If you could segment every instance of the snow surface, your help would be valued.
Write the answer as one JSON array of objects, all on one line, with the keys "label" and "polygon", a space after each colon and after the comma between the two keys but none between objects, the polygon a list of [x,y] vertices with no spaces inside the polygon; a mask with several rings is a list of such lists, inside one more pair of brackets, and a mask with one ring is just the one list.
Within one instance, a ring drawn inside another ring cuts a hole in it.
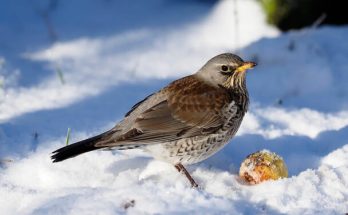
[{"label": "snow surface", "polygon": [[[0,214],[188,214],[343,214],[348,212],[348,65],[346,61],[348,54],[348,27],[324,27],[280,34],[277,30],[265,24],[264,17],[258,4],[253,0],[221,1],[215,4],[190,1],[149,0],[144,3],[140,0],[134,0],[132,7],[125,1],[49,1],[33,0],[19,4],[14,1],[2,0],[6,6],[0,9]],[[52,164],[49,157],[50,152],[64,145],[67,128],[72,128],[71,142],[96,134],[113,126],[133,104],[177,78],[194,72],[211,57],[222,52],[234,52],[249,60],[258,61],[258,66],[248,74],[248,86],[251,99],[251,107],[236,138],[219,153],[202,163],[187,167],[201,187],[200,191],[191,189],[186,179],[168,164],[153,160],[141,151],[112,152],[106,151],[92,152],[61,163]],[[239,165],[246,156],[261,149],[268,149],[283,157],[288,167],[290,178],[252,186],[246,185],[238,177]]]}]

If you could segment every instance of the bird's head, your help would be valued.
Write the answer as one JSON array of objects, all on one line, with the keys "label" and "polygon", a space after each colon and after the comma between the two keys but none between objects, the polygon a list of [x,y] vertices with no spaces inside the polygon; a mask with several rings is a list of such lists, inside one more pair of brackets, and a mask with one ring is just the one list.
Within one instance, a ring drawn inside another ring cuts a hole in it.
[{"label": "bird's head", "polygon": [[207,82],[215,86],[222,86],[226,88],[241,88],[245,87],[245,75],[247,70],[253,68],[257,64],[253,62],[246,62],[242,60],[239,56],[229,53],[225,53],[216,56],[209,60],[197,73],[197,75]]}]

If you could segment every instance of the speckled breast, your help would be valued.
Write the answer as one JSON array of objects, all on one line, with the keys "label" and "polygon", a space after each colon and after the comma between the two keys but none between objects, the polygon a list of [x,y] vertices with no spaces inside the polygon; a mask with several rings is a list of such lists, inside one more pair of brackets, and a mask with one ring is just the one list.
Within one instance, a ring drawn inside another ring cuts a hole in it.
[{"label": "speckled breast", "polygon": [[245,112],[238,108],[233,109],[229,108],[226,112],[226,122],[215,134],[196,136],[194,137],[181,139],[177,141],[161,144],[151,145],[147,147],[147,151],[149,151],[155,158],[174,164],[180,163],[185,164],[192,164],[197,163],[206,159],[214,154],[225,146],[236,133],[239,128],[245,113]]}]

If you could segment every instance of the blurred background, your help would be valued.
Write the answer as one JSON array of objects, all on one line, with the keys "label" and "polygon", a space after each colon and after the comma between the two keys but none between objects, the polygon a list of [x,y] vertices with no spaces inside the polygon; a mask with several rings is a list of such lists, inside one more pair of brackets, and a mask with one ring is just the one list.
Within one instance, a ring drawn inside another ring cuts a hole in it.
[{"label": "blurred background", "polygon": [[345,11],[344,2],[339,0],[301,0],[261,0],[262,5],[267,17],[267,21],[272,24],[276,26],[283,31],[287,31],[293,29],[300,29],[308,26],[317,25],[344,25],[348,23],[348,15]]},{"label": "blurred background", "polygon": [[[259,66],[248,75],[248,86],[252,101],[251,111],[244,123],[239,134],[256,134],[266,138],[275,138],[293,134],[315,137],[322,131],[344,127],[348,120],[340,113],[347,108],[347,83],[348,77],[346,59],[348,55],[347,33],[347,14],[344,10],[343,1],[335,0],[219,0],[177,0],[134,0],[130,3],[126,0],[26,0],[1,0],[0,15],[0,155],[23,154],[55,139],[64,137],[68,128],[72,129],[72,140],[79,139],[80,135],[100,132],[113,126],[133,104],[177,78],[194,73],[211,57],[224,52],[233,52],[245,59],[258,62]],[[273,116],[268,108],[278,108],[283,114]],[[292,114],[300,114],[298,122],[294,125]],[[303,108],[312,111],[310,118]]]}]

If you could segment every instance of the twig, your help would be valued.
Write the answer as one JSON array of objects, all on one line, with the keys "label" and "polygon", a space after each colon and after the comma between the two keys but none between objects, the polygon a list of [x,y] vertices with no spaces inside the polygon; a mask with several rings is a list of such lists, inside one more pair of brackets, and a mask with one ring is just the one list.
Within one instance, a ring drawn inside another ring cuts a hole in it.
[{"label": "twig", "polygon": [[66,142],[66,146],[69,145],[70,135],[71,130],[69,127],[67,131]]},{"label": "twig", "polygon": [[316,28],[325,20],[327,16],[326,13],[322,13],[324,14],[321,14],[321,16],[319,16],[311,26],[311,29],[315,29]]},{"label": "twig", "polygon": [[54,42],[57,41],[58,37],[58,36],[52,24],[51,20],[49,16],[49,13],[47,11],[43,11],[41,14],[41,16],[43,19],[48,31],[49,37],[53,43]]},{"label": "twig", "polygon": [[[326,19],[327,15],[324,13],[323,13],[315,20],[311,26],[311,27],[305,29],[300,32],[301,35],[304,36],[305,36],[314,30]],[[288,50],[291,51],[293,51],[295,48],[296,42],[294,38],[296,37],[294,36],[290,36],[290,42],[288,46]]]},{"label": "twig", "polygon": [[237,0],[234,0],[234,7],[233,11],[234,17],[234,23],[235,27],[234,25],[235,33],[235,40],[234,42],[236,53],[239,47],[239,24],[238,13],[238,9]]},{"label": "twig", "polygon": [[58,4],[58,0],[50,0],[47,7],[42,9],[39,8],[39,6],[34,4],[36,2],[32,1],[32,6],[35,12],[42,18],[45,25],[46,26],[49,38],[53,44],[55,42],[58,40],[58,35],[53,25],[50,17],[50,13],[55,10],[56,10]]},{"label": "twig", "polygon": [[66,83],[64,77],[64,75],[62,71],[58,66],[56,69],[56,72],[61,83],[62,84],[64,85]]}]

